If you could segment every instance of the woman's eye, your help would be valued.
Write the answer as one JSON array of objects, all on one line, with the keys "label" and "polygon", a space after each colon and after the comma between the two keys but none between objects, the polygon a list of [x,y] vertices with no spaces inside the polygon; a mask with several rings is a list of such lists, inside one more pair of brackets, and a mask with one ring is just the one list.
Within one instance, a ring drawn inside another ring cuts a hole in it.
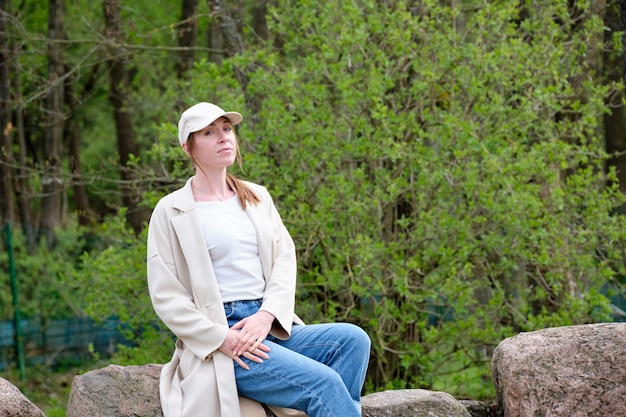
[{"label": "woman's eye", "polygon": [[225,127],[224,130],[226,131],[230,131],[233,129],[230,127]]}]

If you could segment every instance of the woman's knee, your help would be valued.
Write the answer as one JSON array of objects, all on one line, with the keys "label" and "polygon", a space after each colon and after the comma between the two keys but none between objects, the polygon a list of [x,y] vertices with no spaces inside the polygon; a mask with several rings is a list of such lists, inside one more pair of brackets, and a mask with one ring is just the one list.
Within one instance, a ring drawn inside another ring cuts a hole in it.
[{"label": "woman's knee", "polygon": [[349,323],[344,323],[344,329],[346,333],[346,336],[350,341],[353,346],[358,346],[365,350],[369,351],[371,344],[371,340],[368,334],[360,327],[356,325]]}]

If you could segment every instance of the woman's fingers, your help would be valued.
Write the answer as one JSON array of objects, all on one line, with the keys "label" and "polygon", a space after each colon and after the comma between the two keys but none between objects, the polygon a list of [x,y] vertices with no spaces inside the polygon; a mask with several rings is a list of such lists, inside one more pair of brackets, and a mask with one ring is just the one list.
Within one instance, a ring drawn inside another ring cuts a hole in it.
[{"label": "woman's fingers", "polygon": [[245,348],[234,354],[240,356],[246,353],[246,352],[250,352],[256,355],[256,354],[261,353],[264,358],[266,359],[268,358],[264,357],[268,355],[265,353],[271,351],[270,347],[260,342],[256,342],[251,345],[248,345],[248,348]]},{"label": "woman's fingers", "polygon": [[269,346],[262,343],[259,343],[258,347],[256,348],[264,352],[270,352],[271,350]]},{"label": "woman's fingers", "polygon": [[235,356],[234,359],[243,369],[250,370],[249,366],[240,358],[243,357],[257,363],[263,363],[264,359],[269,359],[269,355],[262,350],[258,348],[253,351],[246,351],[241,355]]},{"label": "woman's fingers", "polygon": [[249,370],[250,369],[248,365],[244,362],[243,361],[240,356],[234,356],[233,358],[237,364],[238,363],[243,369]]},{"label": "woman's fingers", "polygon": [[271,328],[274,317],[272,314],[266,311],[260,310],[254,314],[243,319],[233,325],[230,329],[239,331],[239,339],[233,350],[236,354],[241,355],[246,350],[258,348],[268,335]]},{"label": "woman's fingers", "polygon": [[269,347],[268,347],[262,343],[264,339],[260,337],[251,335],[243,335],[245,336],[241,339],[237,345],[234,350],[235,354],[242,355],[246,351],[253,351],[263,346],[265,347],[261,350],[269,351]]}]

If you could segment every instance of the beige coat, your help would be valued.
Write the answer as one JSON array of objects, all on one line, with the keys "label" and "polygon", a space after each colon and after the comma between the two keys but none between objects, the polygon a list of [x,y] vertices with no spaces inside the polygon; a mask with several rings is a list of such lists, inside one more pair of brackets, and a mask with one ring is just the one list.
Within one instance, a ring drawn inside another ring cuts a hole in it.
[{"label": "beige coat", "polygon": [[[215,275],[205,240],[202,225],[192,192],[190,178],[184,187],[162,198],[154,209],[148,230],[147,253],[147,271],[149,291],[154,309],[162,321],[178,338],[172,360],[162,368],[160,383],[160,394],[164,417],[240,417],[242,412],[246,417],[262,410],[257,402],[242,400],[241,411],[234,373],[234,360],[217,350],[226,337],[228,327]],[[276,317],[271,334],[284,340],[289,337],[293,323],[304,324],[294,313],[296,279],[296,259],[293,240],[284,226],[267,190],[259,185],[247,183],[263,201],[259,205],[247,205],[247,211],[257,231],[258,246],[266,285],[261,309],[270,312]]]}]

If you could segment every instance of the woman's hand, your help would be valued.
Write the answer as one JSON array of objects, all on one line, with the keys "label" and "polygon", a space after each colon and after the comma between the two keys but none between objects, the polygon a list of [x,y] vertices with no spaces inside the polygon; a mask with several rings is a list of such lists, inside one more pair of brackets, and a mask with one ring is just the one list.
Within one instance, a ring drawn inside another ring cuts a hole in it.
[{"label": "woman's hand", "polygon": [[241,359],[242,356],[257,363],[262,363],[264,359],[268,359],[270,357],[266,354],[271,350],[268,346],[261,343],[254,348],[251,348],[239,354],[237,354],[233,347],[239,343],[240,339],[240,331],[238,330],[229,329],[226,338],[218,350],[230,357],[244,369],[249,370],[249,366]]},{"label": "woman's hand", "polygon": [[275,317],[270,313],[260,309],[258,312],[238,322],[231,327],[232,330],[238,330],[238,342],[234,345],[233,350],[236,355],[241,356],[247,351],[254,351],[260,347],[270,331]]}]

